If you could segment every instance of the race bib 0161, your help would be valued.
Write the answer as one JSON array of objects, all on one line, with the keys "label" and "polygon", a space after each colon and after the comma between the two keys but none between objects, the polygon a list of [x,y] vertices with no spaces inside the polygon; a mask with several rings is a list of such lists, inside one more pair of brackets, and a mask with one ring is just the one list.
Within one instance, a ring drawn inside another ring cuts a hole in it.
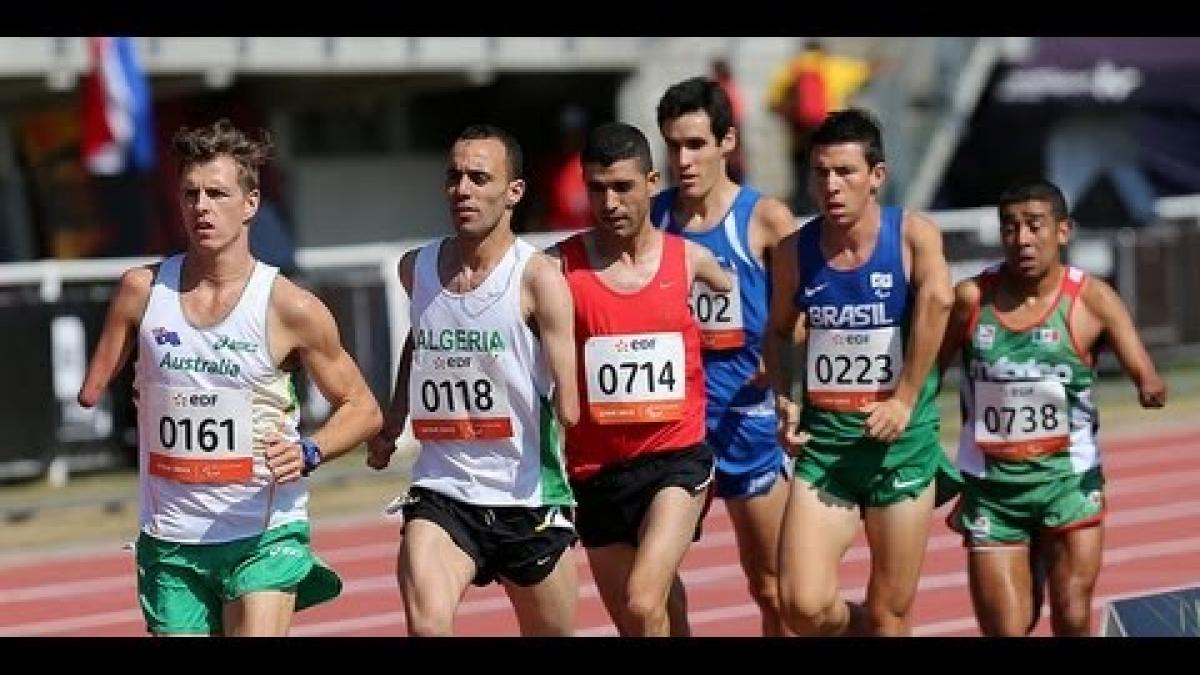
[{"label": "race bib 0161", "polygon": [[253,476],[253,456],[251,415],[252,407],[250,390],[150,386],[139,394],[140,417],[139,434],[142,446],[148,450],[148,472],[152,475],[182,483],[246,483]]}]

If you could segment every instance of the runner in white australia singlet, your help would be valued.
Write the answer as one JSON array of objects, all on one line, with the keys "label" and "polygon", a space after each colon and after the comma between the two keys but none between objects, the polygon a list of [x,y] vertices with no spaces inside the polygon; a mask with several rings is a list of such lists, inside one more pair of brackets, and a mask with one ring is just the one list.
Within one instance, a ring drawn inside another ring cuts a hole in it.
[{"label": "runner in white australia singlet", "polygon": [[306,520],[307,491],[303,480],[276,485],[264,460],[263,446],[266,435],[274,431],[293,441],[297,439],[298,408],[290,374],[276,367],[269,349],[266,325],[270,296],[277,269],[258,261],[238,302],[225,319],[208,328],[196,328],[185,318],[180,300],[180,282],[183,254],[162,261],[139,330],[134,384],[137,395],[141,488],[140,528],[158,539],[183,543],[220,543],[251,536],[287,523]]}]

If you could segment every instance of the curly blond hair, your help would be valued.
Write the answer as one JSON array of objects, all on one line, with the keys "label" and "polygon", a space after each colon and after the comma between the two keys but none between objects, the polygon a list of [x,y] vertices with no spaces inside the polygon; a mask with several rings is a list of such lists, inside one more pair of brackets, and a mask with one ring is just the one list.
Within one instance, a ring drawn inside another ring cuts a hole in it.
[{"label": "curly blond hair", "polygon": [[260,129],[256,140],[236,127],[225,117],[209,125],[192,128],[181,127],[173,137],[172,148],[181,173],[193,165],[210,161],[222,155],[229,156],[237,166],[239,184],[246,193],[259,188],[259,170],[270,159],[273,146],[270,134],[266,129]]}]

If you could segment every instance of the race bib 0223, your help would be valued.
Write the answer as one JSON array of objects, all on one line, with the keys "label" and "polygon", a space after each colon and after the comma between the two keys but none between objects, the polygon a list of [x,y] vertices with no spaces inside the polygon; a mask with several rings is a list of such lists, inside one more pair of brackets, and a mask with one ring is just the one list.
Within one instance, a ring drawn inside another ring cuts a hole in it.
[{"label": "race bib 0223", "polygon": [[902,363],[903,346],[899,328],[889,327],[862,329],[811,329],[808,336],[806,372],[807,399],[818,408],[836,412],[857,412],[868,403],[886,400],[895,389]]}]

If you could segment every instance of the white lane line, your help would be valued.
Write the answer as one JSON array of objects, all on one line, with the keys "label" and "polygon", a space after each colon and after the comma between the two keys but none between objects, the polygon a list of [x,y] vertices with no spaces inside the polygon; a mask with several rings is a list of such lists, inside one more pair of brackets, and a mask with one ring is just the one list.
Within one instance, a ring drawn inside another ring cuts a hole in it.
[{"label": "white lane line", "polygon": [[[75,598],[87,593],[116,592],[135,593],[135,584],[131,574],[91,580],[39,586],[0,592],[0,604],[32,600]],[[141,620],[140,612],[132,610],[124,612],[108,612],[71,618],[12,625],[0,629],[0,635],[25,635],[62,632]],[[1144,507],[1112,514],[1108,519],[1108,528],[1162,522],[1200,515],[1200,500]],[[364,626],[403,625],[403,612],[392,612],[387,614],[310,624],[294,627],[293,634],[330,634],[352,632]],[[1104,556],[1106,566],[1120,563],[1140,551],[1162,556],[1191,551],[1192,539],[1143,544],[1137,546],[1106,550]],[[684,568],[682,575],[687,587],[702,586],[738,578],[742,575],[739,563]],[[393,591],[397,604],[401,601],[394,576],[389,574],[348,579],[342,596]],[[483,597],[463,603],[458,613],[465,615],[504,610],[509,607],[507,598],[497,588],[495,597]],[[342,561],[367,558],[392,545],[368,544],[338,551],[337,560]],[[952,533],[930,537],[929,551],[953,548],[959,545],[960,538]],[[869,551],[864,545],[849,549],[845,560],[850,561],[869,559]],[[580,599],[598,597],[595,585],[590,582],[581,586]],[[756,606],[751,602],[727,610],[737,612],[757,612]],[[921,588],[937,582],[937,575],[922,577]],[[718,619],[704,619],[710,615],[701,613],[699,624]],[[585,565],[585,555],[576,555],[579,565]],[[701,612],[716,612],[715,617],[725,610],[712,609]],[[331,553],[326,558],[331,561],[336,557]]]},{"label": "white lane line", "polygon": [[[1148,546],[1142,544],[1105,551],[1105,569],[1128,562],[1200,552],[1200,537]],[[753,617],[758,615],[758,608],[752,601],[689,612],[689,622],[692,627],[737,618]],[[971,616],[919,625],[914,628],[914,635],[935,635],[965,630],[975,626],[975,618]],[[919,590],[929,590],[962,587],[967,586],[967,575],[964,571],[951,573],[923,576],[919,584]],[[577,636],[612,636],[617,634],[615,628],[610,624],[582,628],[576,632]],[[1108,595],[1093,599],[1093,610],[1109,600],[1160,592],[1160,589],[1132,590],[1121,595]],[[866,591],[865,585],[843,590],[843,597],[861,600]],[[1170,590],[1194,586],[1196,581],[1166,588]]]}]

